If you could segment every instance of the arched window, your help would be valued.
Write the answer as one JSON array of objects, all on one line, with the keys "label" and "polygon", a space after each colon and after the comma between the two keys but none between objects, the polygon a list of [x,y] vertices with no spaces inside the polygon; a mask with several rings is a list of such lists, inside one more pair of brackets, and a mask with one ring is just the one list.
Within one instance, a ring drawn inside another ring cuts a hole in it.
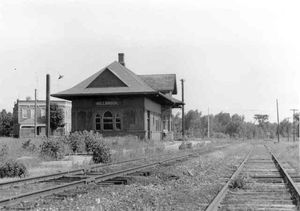
[{"label": "arched window", "polygon": [[116,114],[115,121],[115,126],[116,130],[121,130],[121,118],[119,114]]},{"label": "arched window", "polygon": [[103,116],[103,129],[106,130],[113,130],[113,116],[111,112],[110,111],[106,111]]},{"label": "arched window", "polygon": [[98,114],[97,113],[95,120],[96,129],[97,131],[101,130],[101,116]]}]

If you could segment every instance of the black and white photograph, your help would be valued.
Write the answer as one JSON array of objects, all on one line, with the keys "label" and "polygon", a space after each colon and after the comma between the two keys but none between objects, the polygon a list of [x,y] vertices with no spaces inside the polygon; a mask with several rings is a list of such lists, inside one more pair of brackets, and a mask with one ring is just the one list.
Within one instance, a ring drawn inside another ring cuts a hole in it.
[{"label": "black and white photograph", "polygon": [[0,210],[69,211],[281,211],[300,210],[300,4],[299,0],[33,0],[0,0]]}]

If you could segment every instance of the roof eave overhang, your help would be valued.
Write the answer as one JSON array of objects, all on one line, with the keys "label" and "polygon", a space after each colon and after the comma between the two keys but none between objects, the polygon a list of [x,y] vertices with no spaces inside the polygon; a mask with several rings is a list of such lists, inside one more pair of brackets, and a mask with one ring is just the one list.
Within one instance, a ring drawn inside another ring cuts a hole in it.
[{"label": "roof eave overhang", "polygon": [[159,92],[158,94],[167,101],[168,101],[170,106],[172,106],[172,108],[180,108],[183,104],[184,106],[184,103],[180,101],[176,101],[176,102],[170,99],[163,94]]},{"label": "roof eave overhang", "polygon": [[127,92],[125,93],[85,93],[67,94],[59,94],[59,93],[50,95],[53,97],[59,98],[67,100],[71,100],[75,98],[82,97],[92,97],[111,96],[121,96],[132,95],[136,96],[141,95],[151,96],[157,98],[159,98],[164,102],[162,103],[170,106],[173,108],[179,108],[183,105],[185,104],[180,101],[178,103],[176,100],[176,102],[165,96],[163,93],[159,92]]},{"label": "roof eave overhang", "polygon": [[122,93],[84,93],[66,94],[58,94],[60,93],[55,94],[51,94],[52,97],[60,98],[65,99],[71,99],[77,97],[94,97],[105,96],[109,96],[124,95],[122,96],[131,95],[150,95],[158,93],[156,92],[128,92],[124,93],[120,92]]}]

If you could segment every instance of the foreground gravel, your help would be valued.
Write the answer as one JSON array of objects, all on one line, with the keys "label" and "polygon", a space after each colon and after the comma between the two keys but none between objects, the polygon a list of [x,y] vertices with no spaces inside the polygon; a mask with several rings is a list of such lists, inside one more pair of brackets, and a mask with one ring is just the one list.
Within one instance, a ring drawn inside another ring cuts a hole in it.
[{"label": "foreground gravel", "polygon": [[218,192],[243,159],[251,146],[247,144],[236,144],[231,147],[214,152],[184,161],[160,166],[156,168],[149,169],[151,175],[147,176],[132,176],[128,177],[128,185],[115,185],[105,186],[97,184],[91,184],[86,187],[38,200],[28,208],[35,210],[119,210],[203,210]]}]

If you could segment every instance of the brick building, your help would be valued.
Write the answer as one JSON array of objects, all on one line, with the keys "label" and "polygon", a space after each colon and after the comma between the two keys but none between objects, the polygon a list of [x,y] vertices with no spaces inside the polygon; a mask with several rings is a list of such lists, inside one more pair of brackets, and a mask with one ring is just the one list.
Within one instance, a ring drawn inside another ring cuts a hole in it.
[{"label": "brick building", "polygon": [[100,132],[105,136],[134,135],[142,138],[159,140],[162,138],[163,132],[167,135],[172,136],[172,108],[177,108],[181,106],[182,102],[172,97],[172,95],[177,93],[176,74],[170,74],[142,75],[137,75],[127,68],[125,66],[123,54],[119,54],[119,62],[116,61],[105,67],[85,80],[71,88],[61,92],[52,95],[52,96],[72,101],[72,131],[92,130]]},{"label": "brick building", "polygon": [[[34,137],[34,126],[35,100],[17,100],[14,106],[13,112],[14,122],[13,135],[16,137]],[[62,109],[64,114],[64,128],[58,128],[55,132],[54,130],[54,135],[64,134],[68,134],[71,130],[71,106],[72,106],[70,101],[55,100],[55,101],[51,100],[51,104],[54,103],[58,105],[58,107]],[[46,102],[43,100],[37,100],[37,135],[45,135],[45,131],[46,123],[45,125],[46,106]]]}]

